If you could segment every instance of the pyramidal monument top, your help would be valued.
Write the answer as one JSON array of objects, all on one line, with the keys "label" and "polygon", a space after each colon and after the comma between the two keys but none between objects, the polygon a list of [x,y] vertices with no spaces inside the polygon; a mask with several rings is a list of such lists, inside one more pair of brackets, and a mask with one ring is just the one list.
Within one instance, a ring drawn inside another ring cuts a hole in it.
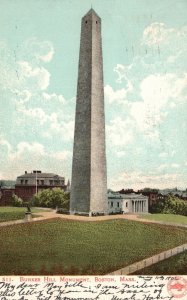
[{"label": "pyramidal monument top", "polygon": [[94,16],[100,19],[99,15],[97,14],[93,8],[92,8],[83,16],[83,20],[85,17],[90,17]]}]

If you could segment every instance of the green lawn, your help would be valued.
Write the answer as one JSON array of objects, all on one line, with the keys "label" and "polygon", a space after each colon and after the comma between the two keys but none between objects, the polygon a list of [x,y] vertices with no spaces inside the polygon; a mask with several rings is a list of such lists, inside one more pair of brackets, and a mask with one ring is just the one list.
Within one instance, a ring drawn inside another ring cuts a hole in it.
[{"label": "green lawn", "polygon": [[84,222],[56,219],[22,224],[14,226],[9,226],[0,228],[0,259],[1,263],[0,274],[8,275],[12,274],[55,274],[67,274],[71,275],[76,274],[105,274],[165,250],[187,242],[187,230],[183,228],[179,228],[154,224],[147,224],[125,220],[114,220],[98,222]]},{"label": "green lawn", "polygon": [[186,275],[187,273],[187,251],[186,251],[182,253],[174,256],[166,260],[160,262],[151,266],[138,271],[134,273],[132,274],[134,275],[177,275],[175,274]]},{"label": "green lawn", "polygon": [[139,218],[148,219],[150,220],[161,221],[175,223],[177,223],[187,225],[187,218],[186,216],[170,214],[150,214],[146,215],[139,215]]},{"label": "green lawn", "polygon": [[[23,219],[25,215],[25,213],[27,209],[24,207],[12,207],[7,206],[3,207],[0,207],[0,222],[4,222],[8,221],[15,220]],[[31,209],[31,210],[33,213],[38,212],[45,211],[35,208]],[[38,217],[35,215],[33,215],[33,217]]]}]

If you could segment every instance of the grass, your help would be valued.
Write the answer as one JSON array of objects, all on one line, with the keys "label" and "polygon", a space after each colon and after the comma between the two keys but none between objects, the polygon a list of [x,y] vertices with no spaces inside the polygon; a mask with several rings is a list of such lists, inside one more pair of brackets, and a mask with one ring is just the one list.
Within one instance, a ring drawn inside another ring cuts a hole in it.
[{"label": "grass", "polygon": [[187,273],[187,251],[184,251],[186,252],[174,256],[166,260],[160,262],[151,266],[138,271],[132,274],[135,275],[177,275],[175,274],[186,275]]},{"label": "grass", "polygon": [[150,214],[146,215],[139,215],[139,218],[148,219],[148,220],[161,221],[173,223],[175,223],[187,225],[187,218],[186,216],[170,214]]},{"label": "grass", "polygon": [[38,274],[42,275],[47,274],[59,275],[66,274],[70,275],[77,274],[105,274],[165,250],[187,242],[187,229],[153,224],[147,224],[125,220],[114,220],[98,222],[82,222],[58,219],[57,218],[43,221],[16,225],[17,226],[8,226],[0,228],[0,259],[1,263],[0,274],[8,275],[29,274],[33,275]]},{"label": "grass", "polygon": [[[27,209],[24,207],[14,207],[6,206],[4,207],[0,207],[0,222],[4,222],[9,221],[23,219],[25,215],[25,213]],[[31,210],[33,213],[38,212],[45,211],[35,208],[31,209]],[[40,215],[37,215],[33,214],[33,217],[36,217]]]}]

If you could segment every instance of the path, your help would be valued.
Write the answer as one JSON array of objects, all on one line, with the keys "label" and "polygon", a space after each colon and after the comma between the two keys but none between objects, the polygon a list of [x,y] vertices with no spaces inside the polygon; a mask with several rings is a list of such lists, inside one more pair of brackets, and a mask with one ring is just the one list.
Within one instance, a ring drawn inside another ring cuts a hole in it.
[{"label": "path", "polygon": [[[101,221],[112,220],[116,220],[120,219],[129,220],[146,223],[150,223],[157,224],[181,227],[187,228],[187,225],[183,224],[173,223],[161,221],[157,221],[140,218],[138,216],[140,215],[136,214],[129,214],[109,215],[93,217],[84,216],[72,215],[58,214],[57,215],[56,210],[52,210],[48,212],[44,211],[43,213],[42,211],[38,212],[34,212],[34,216],[35,215],[41,216],[36,218],[32,218],[32,222],[33,222],[50,219],[55,218],[59,218],[67,220],[83,221],[90,222]],[[25,223],[25,222],[24,218],[23,220],[18,220],[3,222],[0,223],[0,227],[3,227],[8,225],[12,225],[16,224]]]},{"label": "path", "polygon": [[140,261],[132,264],[123,268],[117,270],[109,274],[105,274],[108,275],[127,275],[132,274],[138,270],[143,269],[154,264],[166,259],[175,255],[183,252],[187,250],[187,243],[176,247],[162,252],[158,254]]}]

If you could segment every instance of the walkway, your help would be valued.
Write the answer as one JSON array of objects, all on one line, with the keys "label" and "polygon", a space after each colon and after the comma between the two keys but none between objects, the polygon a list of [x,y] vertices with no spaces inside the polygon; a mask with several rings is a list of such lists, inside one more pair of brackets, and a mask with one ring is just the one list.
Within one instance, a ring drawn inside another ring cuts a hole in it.
[{"label": "walkway", "polygon": [[[41,211],[36,213],[35,211],[34,215],[38,215],[41,217],[34,218],[33,217],[31,222],[33,222],[40,221],[55,218],[60,218],[66,220],[84,221],[89,222],[101,221],[112,220],[120,220],[118,219],[130,220],[139,222],[148,223],[158,224],[172,226],[187,228],[187,225],[182,224],[165,222],[161,221],[157,221],[140,218],[138,216],[140,215],[136,214],[127,214],[111,215],[92,217],[84,216],[72,215],[58,214],[57,215],[56,210],[52,210],[48,212],[44,211],[44,212]],[[17,220],[5,222],[0,222],[0,227],[3,227],[9,225],[13,225],[27,222],[23,219],[21,220]]]},{"label": "walkway", "polygon": [[187,243],[182,245],[181,245],[158,254],[148,258],[135,263],[118,270],[115,271],[109,274],[105,274],[108,275],[127,275],[132,274],[138,270],[143,269],[146,267],[150,266],[161,261],[180,253],[181,253],[187,250]]}]

